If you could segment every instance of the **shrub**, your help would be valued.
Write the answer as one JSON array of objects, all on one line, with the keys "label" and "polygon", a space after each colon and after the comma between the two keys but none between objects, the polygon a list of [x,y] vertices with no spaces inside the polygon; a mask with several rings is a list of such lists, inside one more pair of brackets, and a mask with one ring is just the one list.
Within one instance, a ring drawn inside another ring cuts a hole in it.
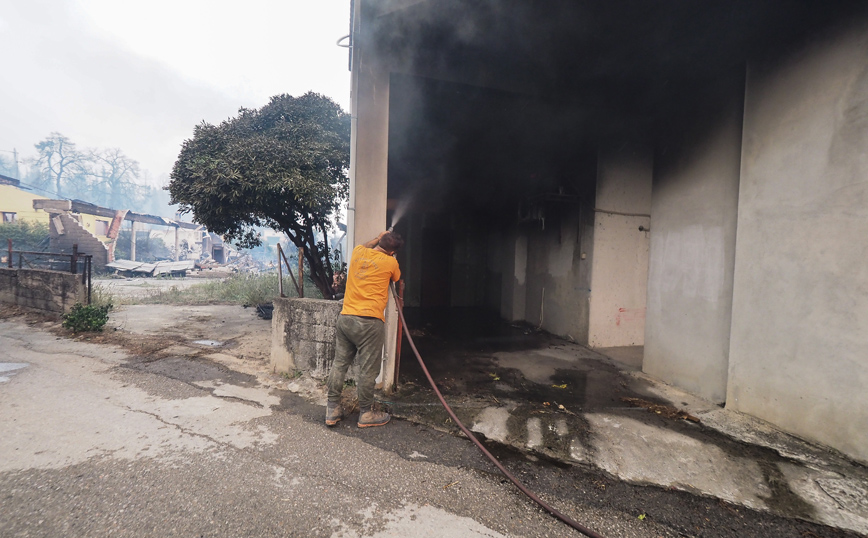
[{"label": "shrub", "polygon": [[5,251],[7,247],[7,239],[12,239],[14,250],[35,251],[43,251],[47,248],[49,235],[48,223],[25,221],[20,221],[13,223],[0,223],[0,240],[2,240],[2,250]]},{"label": "shrub", "polygon": [[102,306],[88,305],[84,305],[76,302],[71,311],[63,316],[63,327],[70,330],[74,333],[91,331],[98,332],[102,330],[108,320],[108,312],[113,306],[109,303]]}]

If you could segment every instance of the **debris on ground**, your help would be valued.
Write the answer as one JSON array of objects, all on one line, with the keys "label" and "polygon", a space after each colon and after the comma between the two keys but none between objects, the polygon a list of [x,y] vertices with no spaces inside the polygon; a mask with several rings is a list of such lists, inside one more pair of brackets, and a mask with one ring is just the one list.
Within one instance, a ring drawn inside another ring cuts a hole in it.
[{"label": "debris on ground", "polygon": [[571,411],[564,406],[556,402],[552,402],[558,409],[559,410],[571,415],[575,416],[579,416],[577,414]]},{"label": "debris on ground", "polygon": [[652,402],[640,398],[626,397],[622,397],[620,400],[635,407],[645,408],[649,411],[667,418],[678,420],[683,419],[697,423],[701,422],[699,418],[684,411],[671,406]]},{"label": "debris on ground", "polygon": [[264,303],[256,306],[257,315],[264,320],[268,320],[272,319],[274,306],[273,307],[273,303]]}]

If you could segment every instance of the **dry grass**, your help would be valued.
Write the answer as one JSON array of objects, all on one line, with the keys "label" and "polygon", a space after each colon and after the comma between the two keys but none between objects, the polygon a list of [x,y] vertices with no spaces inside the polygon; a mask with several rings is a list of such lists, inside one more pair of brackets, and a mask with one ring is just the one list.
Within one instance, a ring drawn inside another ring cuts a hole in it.
[{"label": "dry grass", "polygon": [[[158,289],[137,297],[125,296],[112,292],[111,285],[94,284],[93,297],[99,297],[101,301],[109,301],[117,305],[150,304],[198,305],[215,304],[234,304],[246,306],[253,306],[270,302],[279,295],[278,275],[274,273],[263,273],[259,274],[236,274],[220,280],[208,280],[183,288],[176,286]],[[284,293],[291,297],[296,296],[295,290],[289,278],[284,278]],[[318,298],[320,294],[309,280],[305,286],[306,296]],[[99,304],[95,299],[94,304]]]}]

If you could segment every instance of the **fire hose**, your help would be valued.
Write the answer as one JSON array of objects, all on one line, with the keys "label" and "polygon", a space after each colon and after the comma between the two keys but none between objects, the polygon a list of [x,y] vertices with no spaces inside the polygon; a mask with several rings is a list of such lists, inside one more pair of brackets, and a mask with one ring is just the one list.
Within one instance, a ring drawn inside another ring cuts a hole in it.
[{"label": "fire hose", "polygon": [[604,538],[602,535],[582,525],[546,503],[529,490],[514,477],[482,444],[476,437],[458,418],[445,400],[428,370],[418,350],[408,329],[401,302],[392,283],[390,288],[393,295],[404,330],[404,334],[427,379],[441,403],[453,421],[461,430],[506,477],[523,493],[552,515],[583,534],[591,538]]}]

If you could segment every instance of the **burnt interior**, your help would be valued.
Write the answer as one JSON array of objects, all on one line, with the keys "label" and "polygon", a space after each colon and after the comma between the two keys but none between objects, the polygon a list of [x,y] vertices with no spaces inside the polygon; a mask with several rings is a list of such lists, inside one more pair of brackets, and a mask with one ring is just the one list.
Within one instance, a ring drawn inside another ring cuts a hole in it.
[{"label": "burnt interior", "polygon": [[456,273],[463,266],[454,260],[468,250],[486,250],[484,236],[515,226],[543,226],[534,216],[535,207],[545,206],[549,222],[561,213],[579,211],[579,206],[593,207],[598,149],[640,141],[661,150],[683,123],[700,111],[706,116],[712,114],[721,80],[743,80],[746,64],[751,58],[780,54],[812,32],[846,18],[855,2],[835,2],[728,0],[701,2],[691,0],[594,2],[506,0],[492,1],[429,0],[418,2],[375,2],[363,5],[371,22],[361,36],[390,67],[388,194],[393,211],[409,201],[408,217],[400,217],[396,229],[421,252],[413,264],[406,250],[398,260],[418,272],[418,293],[407,305],[412,319],[447,329],[456,307],[456,281],[472,279],[470,288],[485,289],[460,305],[497,318],[497,275],[479,265],[470,275]]}]

